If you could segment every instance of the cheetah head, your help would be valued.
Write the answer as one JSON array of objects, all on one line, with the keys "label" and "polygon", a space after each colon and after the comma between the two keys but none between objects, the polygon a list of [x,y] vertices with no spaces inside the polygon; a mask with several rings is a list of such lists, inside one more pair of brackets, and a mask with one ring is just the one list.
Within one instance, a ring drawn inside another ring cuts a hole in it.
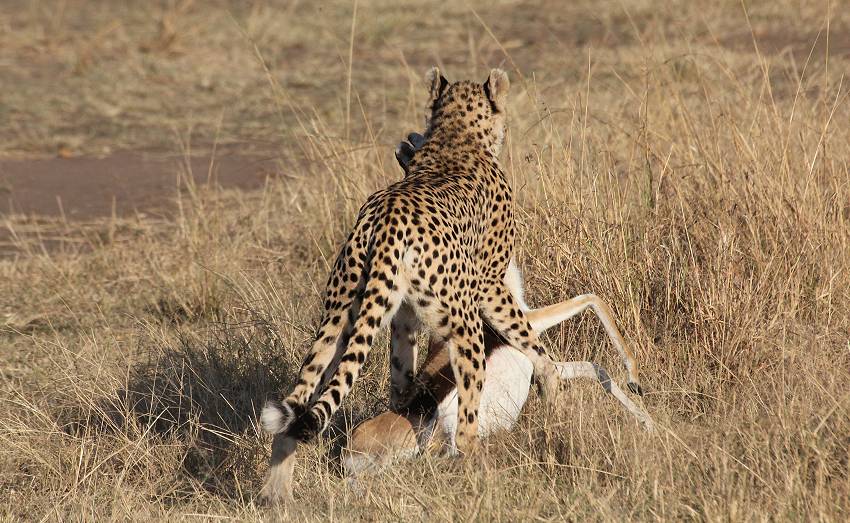
[{"label": "cheetah head", "polygon": [[426,110],[426,138],[442,134],[451,137],[459,138],[466,142],[471,141],[479,143],[485,147],[495,156],[499,155],[503,147],[506,130],[506,106],[509,83],[507,74],[502,69],[492,69],[483,84],[470,81],[448,82],[435,66],[426,73],[426,82],[429,87],[429,98]]}]

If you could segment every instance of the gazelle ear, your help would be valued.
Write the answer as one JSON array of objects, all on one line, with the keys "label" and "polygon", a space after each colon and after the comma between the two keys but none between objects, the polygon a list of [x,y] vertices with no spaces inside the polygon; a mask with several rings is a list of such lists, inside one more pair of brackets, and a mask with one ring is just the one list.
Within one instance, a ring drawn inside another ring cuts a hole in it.
[{"label": "gazelle ear", "polygon": [[503,112],[506,107],[506,102],[510,84],[507,74],[502,69],[492,69],[487,79],[483,85],[484,91],[490,102],[494,112]]},{"label": "gazelle ear", "polygon": [[448,86],[450,84],[437,67],[432,67],[425,75],[426,84],[429,89],[429,107],[433,107],[434,103],[442,94]]}]

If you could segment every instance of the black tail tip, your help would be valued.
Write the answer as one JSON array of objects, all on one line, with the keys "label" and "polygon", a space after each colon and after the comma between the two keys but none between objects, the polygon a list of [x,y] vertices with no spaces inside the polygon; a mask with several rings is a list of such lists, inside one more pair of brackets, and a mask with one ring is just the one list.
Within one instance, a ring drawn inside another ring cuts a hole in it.
[{"label": "black tail tip", "polygon": [[638,383],[632,382],[628,382],[627,387],[628,385],[628,388],[631,392],[640,396],[644,396],[644,391],[640,384]]}]

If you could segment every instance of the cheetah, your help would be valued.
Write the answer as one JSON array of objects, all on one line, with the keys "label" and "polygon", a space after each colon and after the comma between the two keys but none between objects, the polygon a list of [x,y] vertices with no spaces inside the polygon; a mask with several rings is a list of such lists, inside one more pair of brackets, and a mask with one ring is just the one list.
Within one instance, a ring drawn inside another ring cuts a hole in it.
[{"label": "cheetah", "polygon": [[429,89],[425,141],[409,161],[406,177],[367,198],[337,258],[328,281],[323,315],[313,344],[302,364],[294,391],[282,401],[268,401],[260,416],[265,431],[274,434],[270,471],[262,493],[272,500],[291,496],[291,478],[297,446],[324,430],[355,382],[379,329],[392,322],[392,353],[398,367],[411,368],[415,360],[415,333],[421,324],[446,342],[450,363],[459,393],[455,442],[458,452],[471,453],[478,447],[478,408],[485,372],[483,320],[529,359],[545,390],[554,395],[558,380],[557,370],[503,279],[513,255],[515,233],[512,192],[498,161],[505,138],[509,80],[504,70],[492,69],[483,85],[469,80],[450,83],[435,66],[425,75]]},{"label": "cheetah", "polygon": [[[573,298],[576,308],[574,314],[581,312],[587,308],[592,308],[601,321],[619,354],[627,371],[629,379],[627,383],[628,389],[633,393],[643,396],[643,391],[638,376],[638,368],[634,357],[619,332],[613,319],[613,314],[607,304],[593,294],[587,294]],[[397,409],[402,406],[407,404],[399,399],[406,396],[401,392],[412,385],[412,366],[416,362],[400,362],[393,359],[392,376],[393,396],[390,403],[392,408]],[[410,162],[417,150],[421,148],[425,141],[424,135],[414,132],[408,135],[407,139],[400,142],[395,151],[395,157],[406,176]],[[515,259],[511,259],[504,281],[525,312],[529,310],[523,299],[523,286],[521,274],[516,265]],[[437,344],[437,340],[432,337],[431,347]]]},{"label": "cheetah", "polygon": [[[342,462],[346,475],[353,482],[360,474],[381,469],[399,460],[412,458],[423,451],[447,446],[451,449],[457,406],[457,390],[452,374],[444,341],[432,337],[427,357],[419,378],[422,385],[408,406],[397,411],[386,411],[359,424],[351,433],[342,455]],[[484,438],[498,431],[513,428],[527,399],[531,382],[532,366],[528,359],[489,329],[485,334],[485,350],[487,371],[479,408],[479,437]],[[612,342],[619,348],[624,341],[613,322],[608,306],[594,295],[584,295],[539,309],[530,310],[524,303],[521,274],[515,265],[511,263],[505,280],[519,304],[525,310],[532,328],[539,333],[568,319],[591,306],[602,321]],[[654,422],[647,412],[628,397],[609,376],[603,367],[589,361],[555,362],[561,379],[587,378],[594,379],[630,413],[636,418],[647,432],[654,432]]]}]

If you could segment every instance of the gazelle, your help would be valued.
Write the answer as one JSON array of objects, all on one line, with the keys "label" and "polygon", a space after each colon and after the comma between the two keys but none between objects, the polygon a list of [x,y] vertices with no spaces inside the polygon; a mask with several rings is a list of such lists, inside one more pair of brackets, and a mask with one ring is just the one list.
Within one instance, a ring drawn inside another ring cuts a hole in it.
[{"label": "gazelle", "polygon": [[[397,412],[387,411],[363,422],[354,429],[343,452],[342,460],[347,475],[352,477],[367,471],[381,468],[400,459],[411,458],[422,451],[443,446],[454,449],[455,420],[458,406],[457,393],[445,343],[432,339],[419,381],[419,390],[407,407]],[[482,439],[499,430],[510,430],[515,424],[528,397],[533,369],[532,363],[519,351],[513,348],[491,330],[485,333],[486,375],[481,395],[478,434]],[[515,264],[510,263],[505,282],[524,311],[532,327],[538,334],[590,308],[596,313],[616,347],[623,347],[623,340],[613,320],[610,308],[594,294],[583,295],[539,309],[530,310],[524,302],[521,276]],[[589,361],[554,362],[561,380],[565,381],[577,378],[595,379],[633,415],[647,431],[654,431],[654,422],[645,410],[633,402],[610,377],[604,368]]]}]

